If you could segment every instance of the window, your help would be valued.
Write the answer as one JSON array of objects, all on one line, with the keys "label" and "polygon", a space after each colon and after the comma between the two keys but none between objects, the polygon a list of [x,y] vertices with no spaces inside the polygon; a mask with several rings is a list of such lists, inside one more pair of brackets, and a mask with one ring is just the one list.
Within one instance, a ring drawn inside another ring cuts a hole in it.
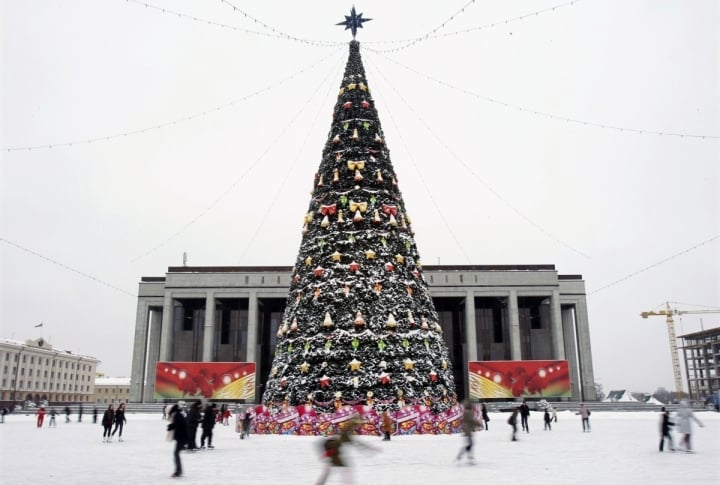
[{"label": "window", "polygon": [[29,369],[28,372],[28,376],[32,376],[33,374],[33,369]]},{"label": "window", "polygon": [[20,375],[23,376],[24,376],[25,372],[25,368],[23,367],[21,368],[20,369]]},{"label": "window", "polygon": [[31,356],[30,363],[33,364],[34,364],[34,356]]},{"label": "window", "polygon": [[44,377],[47,378],[48,376],[48,371],[46,370],[44,370]]},{"label": "window", "polygon": [[26,363],[26,361],[27,355],[23,355],[22,358],[22,362],[25,363]]}]

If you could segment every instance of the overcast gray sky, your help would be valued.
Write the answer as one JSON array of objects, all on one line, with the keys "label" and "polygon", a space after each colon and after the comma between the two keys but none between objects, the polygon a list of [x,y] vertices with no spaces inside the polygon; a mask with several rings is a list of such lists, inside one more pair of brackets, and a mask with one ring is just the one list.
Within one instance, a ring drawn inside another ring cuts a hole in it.
[{"label": "overcast gray sky", "polygon": [[[664,318],[641,319],[639,314],[673,300],[681,311],[720,305],[720,20],[719,3],[711,0],[577,1],[369,1],[354,4],[370,21],[358,33],[363,60],[423,261],[427,264],[554,264],[561,274],[582,274],[586,282],[596,378],[607,389],[653,390],[674,387]],[[111,376],[129,376],[139,277],[161,276],[187,252],[189,265],[293,265],[300,242],[300,231],[347,57],[350,33],[335,25],[349,13],[352,2],[234,1],[90,0],[1,2],[0,255],[0,336],[22,340],[42,335],[57,347],[100,358],[99,370]],[[720,313],[682,316],[677,334],[720,326]],[[416,43],[386,41],[420,38]]]}]

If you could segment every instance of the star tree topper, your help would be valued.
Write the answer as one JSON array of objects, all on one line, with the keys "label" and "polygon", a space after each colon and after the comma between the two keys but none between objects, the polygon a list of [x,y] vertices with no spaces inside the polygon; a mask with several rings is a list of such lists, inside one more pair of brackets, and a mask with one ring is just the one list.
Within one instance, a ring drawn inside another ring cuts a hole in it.
[{"label": "star tree topper", "polygon": [[335,24],[338,25],[344,25],[346,30],[351,28],[352,35],[354,40],[356,36],[357,29],[363,27],[362,23],[373,19],[362,19],[362,12],[357,16],[356,11],[354,5],[351,10],[351,16],[345,16],[345,21]]}]

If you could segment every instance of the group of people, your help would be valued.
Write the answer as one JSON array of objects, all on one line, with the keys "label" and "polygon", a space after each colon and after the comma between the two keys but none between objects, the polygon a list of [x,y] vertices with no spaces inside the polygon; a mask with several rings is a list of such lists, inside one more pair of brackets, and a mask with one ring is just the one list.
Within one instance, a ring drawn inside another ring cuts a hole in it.
[{"label": "group of people", "polygon": [[[48,422],[48,427],[56,427],[56,421],[57,411],[51,407],[49,411],[46,411],[45,407],[41,405],[36,411],[36,423],[38,428],[43,427],[45,415],[49,414],[50,418]],[[71,410],[69,406],[65,406],[63,411],[65,415],[65,422],[67,423],[71,422],[70,416],[71,414]],[[78,422],[82,422],[83,409],[81,404],[78,409]],[[97,422],[97,408],[94,408],[93,415],[93,423]]]},{"label": "group of people", "polygon": [[676,414],[676,422],[672,421],[671,412],[664,407],[661,408],[659,452],[663,452],[665,442],[667,441],[671,452],[676,450],[673,444],[673,440],[670,431],[671,427],[676,426],[678,431],[681,435],[680,442],[686,452],[692,452],[691,436],[692,434],[692,421],[695,421],[700,427],[704,426],[694,413],[686,400],[681,400],[680,407]]},{"label": "group of people", "polygon": [[125,403],[120,403],[117,409],[114,409],[113,404],[110,404],[104,413],[100,424],[103,426],[103,442],[110,443],[117,432],[119,442],[123,441],[122,435],[124,425],[127,421],[125,414]]}]

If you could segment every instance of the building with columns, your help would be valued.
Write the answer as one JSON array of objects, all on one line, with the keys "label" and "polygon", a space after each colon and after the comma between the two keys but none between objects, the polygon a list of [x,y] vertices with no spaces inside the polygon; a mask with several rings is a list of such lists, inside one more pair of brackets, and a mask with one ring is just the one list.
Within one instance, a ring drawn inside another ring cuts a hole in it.
[{"label": "building with columns", "polygon": [[[525,360],[568,360],[571,377],[572,401],[596,400],[585,287],[582,275],[560,275],[553,265],[531,265],[457,266],[437,265],[423,268],[451,356],[459,400],[468,396],[468,361]],[[140,281],[134,342],[130,396],[130,402],[154,402],[155,364],[159,362],[252,362],[256,364],[256,400],[260,399],[272,362],[278,328],[281,323],[290,285],[292,267],[182,267],[169,267],[165,277],[142,277]]]}]

